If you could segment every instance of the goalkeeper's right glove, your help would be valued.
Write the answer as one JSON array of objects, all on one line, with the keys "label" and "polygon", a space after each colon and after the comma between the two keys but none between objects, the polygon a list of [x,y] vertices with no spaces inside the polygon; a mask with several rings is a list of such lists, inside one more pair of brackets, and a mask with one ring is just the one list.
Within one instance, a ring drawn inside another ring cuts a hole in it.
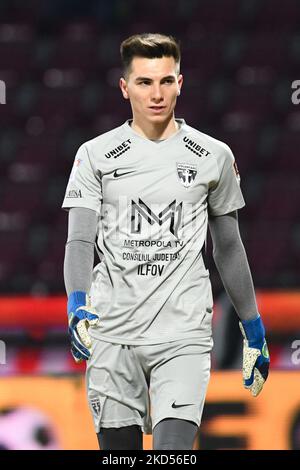
[{"label": "goalkeeper's right glove", "polygon": [[240,328],[244,338],[243,357],[243,375],[244,387],[250,390],[253,396],[256,397],[261,391],[265,382],[267,379],[269,370],[270,358],[267,345],[265,338],[265,329],[260,314],[256,319],[252,320],[239,322]]},{"label": "goalkeeper's right glove", "polygon": [[83,360],[88,360],[90,357],[90,350],[92,343],[88,330],[89,326],[96,326],[99,321],[99,317],[96,312],[91,306],[89,297],[85,292],[75,291],[70,294],[67,305],[69,329],[68,330],[71,342],[71,352],[76,362],[80,362]]}]

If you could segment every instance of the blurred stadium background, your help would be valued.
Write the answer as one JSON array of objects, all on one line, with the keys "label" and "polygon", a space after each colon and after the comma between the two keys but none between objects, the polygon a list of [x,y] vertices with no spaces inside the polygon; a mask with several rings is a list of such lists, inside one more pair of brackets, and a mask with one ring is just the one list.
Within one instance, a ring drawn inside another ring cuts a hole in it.
[{"label": "blurred stadium background", "polygon": [[[130,117],[130,107],[122,98],[117,84],[120,76],[119,44],[128,35],[144,32],[161,32],[174,35],[181,41],[184,88],[178,103],[176,115],[184,118],[191,125],[229,144],[237,159],[246,206],[240,213],[240,227],[255,282],[259,307],[265,321],[272,361],[270,377],[261,396],[253,400],[243,388],[241,378],[241,339],[235,314],[224,292],[212,260],[208,257],[215,298],[213,371],[197,447],[204,449],[300,449],[300,301],[299,278],[300,248],[300,107],[292,103],[292,82],[300,78],[300,6],[298,0],[153,0],[149,1],[127,0],[29,0],[0,0],[0,78],[6,87],[6,104],[0,104],[0,374],[0,449],[50,448],[73,449],[97,449],[97,444],[85,399],[83,367],[73,363],[66,334],[65,298],[62,271],[68,216],[60,207],[76,150],[83,142],[120,124]],[[151,437],[147,437],[144,444],[151,448]]]}]

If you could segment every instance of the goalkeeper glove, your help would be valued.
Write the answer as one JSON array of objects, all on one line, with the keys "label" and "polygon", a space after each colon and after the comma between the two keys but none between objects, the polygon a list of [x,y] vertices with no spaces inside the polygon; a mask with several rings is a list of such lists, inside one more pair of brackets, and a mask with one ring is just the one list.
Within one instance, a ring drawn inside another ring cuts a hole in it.
[{"label": "goalkeeper glove", "polygon": [[68,299],[67,309],[68,313],[68,322],[69,326],[68,330],[71,342],[71,352],[76,362],[80,362],[83,360],[88,360],[90,356],[90,350],[92,343],[88,330],[89,326],[96,326],[99,321],[99,317],[96,312],[91,306],[89,296],[84,292],[76,291],[71,293]]},{"label": "goalkeeper glove", "polygon": [[253,396],[256,397],[261,391],[268,376],[270,360],[267,344],[265,338],[265,329],[260,314],[256,319],[248,321],[239,322],[241,331],[244,338],[243,355],[243,377],[244,387],[250,390]]}]

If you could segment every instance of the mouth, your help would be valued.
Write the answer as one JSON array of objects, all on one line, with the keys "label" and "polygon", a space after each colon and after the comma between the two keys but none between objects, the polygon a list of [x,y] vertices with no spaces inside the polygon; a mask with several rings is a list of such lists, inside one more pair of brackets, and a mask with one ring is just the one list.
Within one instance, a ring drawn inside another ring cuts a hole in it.
[{"label": "mouth", "polygon": [[162,111],[167,107],[163,106],[152,106],[148,108],[150,109],[154,112],[160,112]]}]

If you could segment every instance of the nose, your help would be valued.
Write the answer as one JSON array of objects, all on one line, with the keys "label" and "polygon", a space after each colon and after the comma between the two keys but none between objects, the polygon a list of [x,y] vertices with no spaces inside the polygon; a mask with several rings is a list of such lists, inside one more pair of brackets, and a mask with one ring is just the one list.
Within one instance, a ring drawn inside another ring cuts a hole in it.
[{"label": "nose", "polygon": [[160,102],[164,99],[163,98],[161,89],[160,85],[153,85],[152,89],[151,98],[155,103]]}]

